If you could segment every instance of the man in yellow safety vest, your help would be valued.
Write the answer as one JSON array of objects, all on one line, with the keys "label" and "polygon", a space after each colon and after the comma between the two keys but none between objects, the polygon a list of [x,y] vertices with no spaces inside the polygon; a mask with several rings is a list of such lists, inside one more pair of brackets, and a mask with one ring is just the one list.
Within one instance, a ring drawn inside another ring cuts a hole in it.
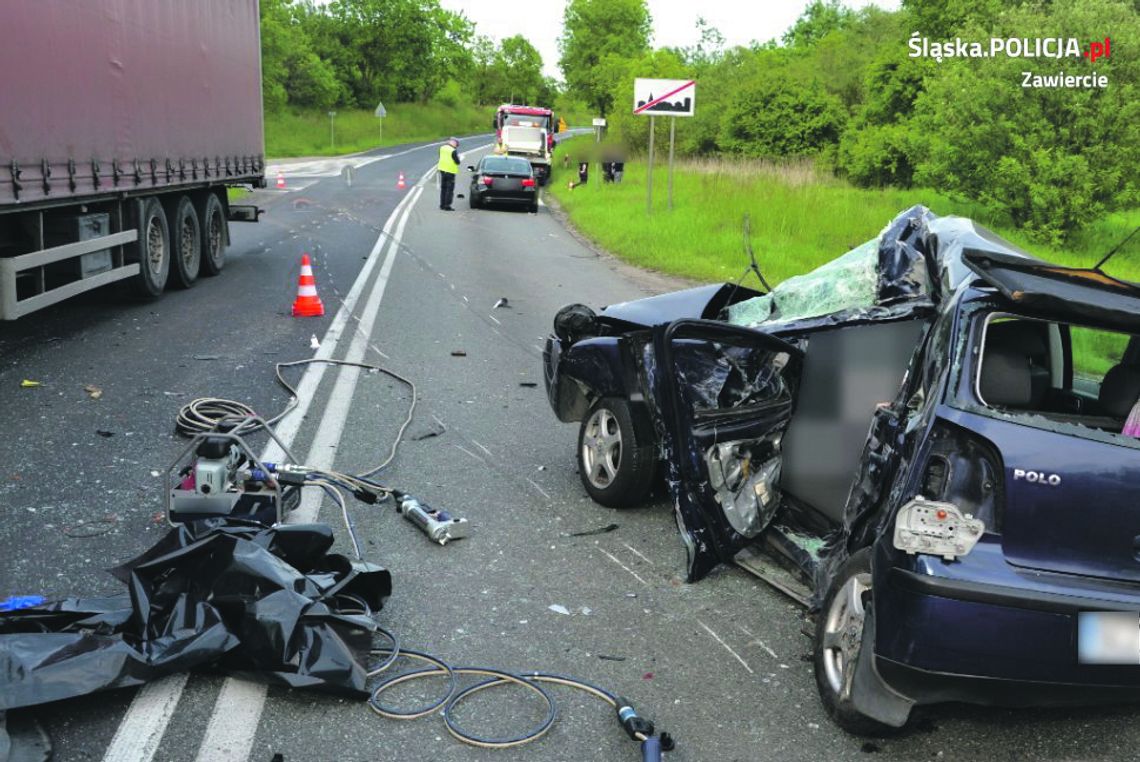
[{"label": "man in yellow safety vest", "polygon": [[452,202],[454,193],[456,176],[459,167],[460,157],[457,151],[459,140],[452,136],[445,145],[440,146],[439,159],[437,167],[440,180],[440,210],[453,211]]}]

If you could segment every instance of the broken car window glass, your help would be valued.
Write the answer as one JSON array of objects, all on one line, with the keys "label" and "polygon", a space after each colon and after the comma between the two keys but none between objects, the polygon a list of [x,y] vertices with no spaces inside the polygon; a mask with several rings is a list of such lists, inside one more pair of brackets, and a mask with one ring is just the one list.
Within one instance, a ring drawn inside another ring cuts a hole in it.
[{"label": "broken car window glass", "polygon": [[825,315],[851,309],[871,308],[876,302],[878,283],[879,238],[875,238],[846,253],[842,256],[806,274],[789,278],[774,288],[770,294],[743,301],[728,307],[728,323],[750,326],[768,322],[782,322]]},{"label": "broken car window glass", "polygon": [[976,379],[976,394],[983,405],[1005,412],[1039,415],[1053,421],[1134,436],[1140,433],[1140,425],[1126,427],[1129,418],[1140,420],[1137,404],[1140,399],[1140,366],[1124,362],[1126,347],[1137,338],[1120,332],[994,313],[985,316],[981,360]]}]

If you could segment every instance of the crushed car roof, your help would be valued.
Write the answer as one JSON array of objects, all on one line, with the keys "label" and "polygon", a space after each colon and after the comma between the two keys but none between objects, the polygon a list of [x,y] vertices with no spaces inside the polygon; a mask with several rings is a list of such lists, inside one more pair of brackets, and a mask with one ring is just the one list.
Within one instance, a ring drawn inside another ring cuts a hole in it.
[{"label": "crushed car roof", "polygon": [[1140,285],[1113,278],[1098,270],[1060,266],[1041,260],[966,217],[938,217],[920,204],[901,213],[875,238],[808,273],[785,280],[767,294],[733,304],[727,310],[726,319],[733,324],[765,327],[791,323],[838,323],[895,318],[941,303],[966,283],[980,281],[997,289],[1009,300],[1028,309],[1059,310],[1134,330],[1140,325]]}]

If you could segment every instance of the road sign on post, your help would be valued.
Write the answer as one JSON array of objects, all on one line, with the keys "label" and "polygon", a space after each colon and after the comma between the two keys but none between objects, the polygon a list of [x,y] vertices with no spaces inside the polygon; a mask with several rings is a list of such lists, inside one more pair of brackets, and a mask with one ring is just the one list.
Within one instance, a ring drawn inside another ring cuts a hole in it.
[{"label": "road sign on post", "polygon": [[[655,125],[654,116],[659,115],[673,117],[690,117],[695,115],[695,80],[635,79],[633,114],[650,116],[649,163],[647,170],[647,209],[652,212],[652,172]],[[673,165],[675,134],[675,122],[670,121],[670,131],[668,201],[669,210],[673,208]]]},{"label": "road sign on post", "polygon": [[379,141],[382,141],[382,130],[383,118],[387,116],[386,110],[382,102],[379,102],[374,112],[374,116],[378,118],[379,122]]}]

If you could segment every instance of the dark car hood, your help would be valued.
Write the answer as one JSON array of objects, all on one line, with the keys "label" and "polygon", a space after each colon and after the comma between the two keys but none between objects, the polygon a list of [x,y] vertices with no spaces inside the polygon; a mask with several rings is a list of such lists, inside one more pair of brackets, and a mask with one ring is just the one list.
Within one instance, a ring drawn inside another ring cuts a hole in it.
[{"label": "dark car hood", "polygon": [[710,303],[723,289],[731,289],[732,285],[720,283],[702,286],[612,305],[602,308],[600,316],[607,319],[647,327],[668,323],[683,318],[702,318]]}]

